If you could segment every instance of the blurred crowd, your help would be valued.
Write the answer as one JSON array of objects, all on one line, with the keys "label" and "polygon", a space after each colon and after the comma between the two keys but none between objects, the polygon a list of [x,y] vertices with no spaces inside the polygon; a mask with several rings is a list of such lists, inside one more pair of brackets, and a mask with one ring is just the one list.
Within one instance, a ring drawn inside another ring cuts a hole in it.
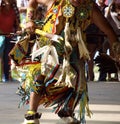
[{"label": "blurred crowd", "polygon": [[[27,5],[29,0],[0,0],[0,61],[1,65],[0,70],[1,70],[0,77],[0,81],[4,81],[5,82],[13,80],[12,76],[11,75],[11,71],[10,65],[11,67],[11,62],[9,57],[9,53],[14,46],[15,45],[15,41],[18,40],[17,31],[23,30],[26,22]],[[99,53],[104,53],[109,55],[113,57],[114,58],[112,51],[109,44],[108,40],[102,31],[100,31],[98,27],[93,24],[91,24],[86,30],[87,35],[87,39],[86,40],[88,44],[88,49],[90,54],[91,60],[86,63],[86,67],[87,79],[89,81],[93,81],[95,80],[95,76],[94,67],[95,67],[94,60],[96,53],[101,54]],[[111,25],[118,36],[119,38],[120,32],[120,0],[96,0],[96,2],[100,10],[107,19],[108,21]],[[102,81],[111,80],[111,74],[103,73],[104,72],[99,72],[99,76],[98,81]],[[42,18],[44,15],[45,8],[44,8],[41,6],[39,6],[36,13],[36,21],[38,18],[38,20]],[[114,76],[115,80],[118,80],[118,77],[116,73]]]}]

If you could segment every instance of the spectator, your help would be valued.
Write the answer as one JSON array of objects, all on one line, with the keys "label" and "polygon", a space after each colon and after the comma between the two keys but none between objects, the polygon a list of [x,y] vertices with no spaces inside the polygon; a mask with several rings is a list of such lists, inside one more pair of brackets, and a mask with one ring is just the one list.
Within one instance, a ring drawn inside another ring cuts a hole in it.
[{"label": "spectator", "polygon": [[0,36],[0,82],[2,82],[3,72],[3,55],[5,43],[5,37],[1,35]]},{"label": "spectator", "polygon": [[17,6],[19,10],[20,14],[20,19],[21,27],[25,27],[23,26],[26,22],[26,16],[27,8],[29,0],[17,0]]},{"label": "spectator", "polygon": [[[113,28],[113,29],[116,33],[117,34],[119,39],[120,39],[120,0],[112,0],[112,1],[108,7],[106,9],[105,16]],[[109,49],[110,57],[111,55],[114,59],[114,55],[112,49],[109,44],[108,40],[106,38],[106,41],[104,43],[103,49],[106,53],[107,49]],[[118,77],[117,72],[114,76],[114,80],[118,80]],[[113,80],[113,78],[111,78],[111,74],[108,74],[108,80]]]},{"label": "spectator", "polygon": [[87,47],[89,51],[90,55],[90,59],[86,64],[87,67],[88,65],[87,76],[87,80],[90,81],[94,81],[95,76],[94,75],[94,63],[93,59],[95,55],[96,51],[98,51],[100,49],[101,45],[99,42],[99,38],[97,34],[99,33],[99,29],[95,24],[91,24],[91,26],[90,24],[86,30],[86,34],[87,36],[86,37]]},{"label": "spectator", "polygon": [[[98,34],[103,34],[100,30],[95,24],[91,24],[90,27],[89,25],[86,31],[86,35],[87,34],[86,40],[88,44],[88,49],[90,53],[90,57],[91,59],[87,62],[88,66],[87,75],[88,81],[94,81],[94,62],[93,60],[95,55],[97,51],[102,52],[102,45],[104,41],[104,37],[101,35],[99,36]],[[108,6],[105,4],[106,0],[98,0],[97,3],[99,8],[103,15],[104,15],[105,11],[105,8]],[[100,75],[99,80],[101,81],[105,81],[106,79],[106,74],[104,74],[100,72]]]},{"label": "spectator", "polygon": [[113,0],[110,5],[106,8],[106,12],[105,17],[106,17],[113,28],[113,29],[116,33],[118,36],[119,38],[120,32],[120,0]]},{"label": "spectator", "polygon": [[105,14],[105,10],[108,5],[106,5],[106,0],[98,0],[97,4],[99,8],[103,14],[104,15]]},{"label": "spectator", "polygon": [[13,48],[14,44],[10,42],[12,40],[12,36],[11,38],[10,33],[15,33],[17,30],[19,26],[19,13],[16,5],[16,1],[14,0],[3,0],[1,1],[0,10],[0,34],[4,34],[6,35],[5,38],[5,42],[3,58],[3,71],[4,81],[9,81],[11,79],[10,66],[10,60],[8,55],[11,49]]},{"label": "spectator", "polygon": [[[98,0],[97,4],[103,15],[105,15],[106,7],[109,5],[106,5],[106,0]],[[99,50],[99,54],[102,53],[106,53],[107,54],[106,50],[105,52],[103,48],[107,47],[106,48],[107,50],[108,46],[106,46],[108,45],[104,46],[105,42],[105,40],[104,36],[100,36],[102,37],[99,37],[99,40],[101,44],[101,48]],[[103,72],[100,71],[98,81],[106,81],[107,74]],[[103,34],[103,32],[99,31],[100,34]]]}]

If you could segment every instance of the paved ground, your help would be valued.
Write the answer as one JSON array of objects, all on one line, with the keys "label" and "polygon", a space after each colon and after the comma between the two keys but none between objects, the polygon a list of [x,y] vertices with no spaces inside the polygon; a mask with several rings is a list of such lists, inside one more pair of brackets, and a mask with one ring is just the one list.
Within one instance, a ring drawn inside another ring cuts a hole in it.
[{"label": "paved ground", "polygon": [[[88,124],[120,124],[120,82],[89,82],[88,85],[89,89],[90,103],[90,109],[92,110],[93,114],[91,118],[86,117],[87,123]],[[27,109],[27,107],[18,108],[19,98],[21,98],[17,95],[16,94],[17,88],[19,84],[15,82],[11,82],[7,83],[0,83],[0,124],[20,124],[23,120],[24,114]],[[41,111],[43,114],[41,120],[41,124],[62,124],[61,120],[55,114],[50,111],[53,109],[49,108],[45,109],[42,107],[40,107],[39,109],[39,113]]]}]

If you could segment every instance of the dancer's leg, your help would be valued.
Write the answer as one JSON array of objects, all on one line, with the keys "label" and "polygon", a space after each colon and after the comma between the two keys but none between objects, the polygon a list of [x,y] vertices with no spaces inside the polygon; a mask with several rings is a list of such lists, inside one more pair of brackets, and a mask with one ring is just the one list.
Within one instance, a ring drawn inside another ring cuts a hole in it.
[{"label": "dancer's leg", "polygon": [[[38,109],[41,96],[41,95],[38,91],[37,93],[35,92],[31,92],[30,97],[30,107],[26,114],[25,113],[25,118],[23,124],[27,124],[30,123],[35,124],[39,124],[39,119],[41,116],[41,114],[37,113],[37,109]],[[42,83],[44,80],[44,76],[40,75],[36,78],[37,83]],[[37,86],[37,87],[39,91],[39,86]]]},{"label": "dancer's leg", "polygon": [[[37,112],[37,111],[39,104],[41,96],[42,95],[38,92],[39,93],[33,92],[31,92],[30,97],[30,110]],[[36,78],[37,83],[41,83],[44,82],[44,76],[40,75]]]}]

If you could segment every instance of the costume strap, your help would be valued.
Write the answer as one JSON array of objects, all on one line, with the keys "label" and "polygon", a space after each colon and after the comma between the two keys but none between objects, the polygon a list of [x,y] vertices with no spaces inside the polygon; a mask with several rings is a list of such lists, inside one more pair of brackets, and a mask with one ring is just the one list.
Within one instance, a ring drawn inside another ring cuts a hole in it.
[{"label": "costume strap", "polygon": [[36,28],[35,33],[41,35],[42,36],[46,36],[47,33],[46,32],[42,30],[37,29]]},{"label": "costume strap", "polygon": [[65,0],[55,0],[52,6],[46,14],[45,17],[45,22],[44,20],[45,24],[43,27],[43,30],[50,33],[55,34],[56,32],[56,25],[60,24],[59,23],[59,18],[62,14],[61,7],[62,9],[62,5],[64,1]]}]

